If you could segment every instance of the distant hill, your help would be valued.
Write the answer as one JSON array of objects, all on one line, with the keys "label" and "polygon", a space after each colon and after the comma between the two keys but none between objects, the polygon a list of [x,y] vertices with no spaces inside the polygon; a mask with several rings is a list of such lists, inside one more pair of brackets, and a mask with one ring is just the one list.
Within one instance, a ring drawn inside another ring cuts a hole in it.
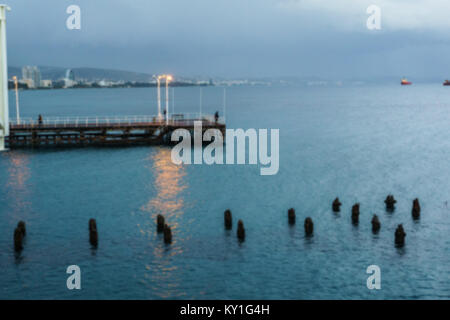
[{"label": "distant hill", "polygon": [[[98,80],[121,81],[119,80],[128,81],[146,82],[152,79],[152,75],[144,73],[140,73],[127,71],[95,68],[72,68],[76,80],[81,80],[94,81]],[[64,78],[67,68],[43,66],[38,66],[41,72],[41,79],[59,80]],[[16,76],[20,79],[22,76],[22,68],[12,66],[8,68],[8,77]]]},{"label": "distant hill", "polygon": [[152,75],[144,73],[140,73],[127,71],[115,70],[106,69],[88,68],[74,68],[73,70],[75,78],[86,79],[91,81],[94,80],[100,80],[104,79],[106,80],[117,81],[121,80],[126,81],[131,81],[146,82],[152,79]]}]

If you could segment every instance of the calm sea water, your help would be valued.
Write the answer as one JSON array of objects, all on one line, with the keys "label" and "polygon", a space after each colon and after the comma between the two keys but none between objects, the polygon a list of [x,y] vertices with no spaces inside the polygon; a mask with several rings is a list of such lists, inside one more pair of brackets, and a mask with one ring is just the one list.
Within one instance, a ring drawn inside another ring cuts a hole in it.
[{"label": "calm sea water", "polygon": [[[205,299],[311,299],[371,298],[406,299],[450,298],[450,88],[437,85],[334,87],[292,87],[272,88],[238,87],[228,89],[226,117],[228,128],[280,128],[280,170],[276,176],[261,176],[256,165],[201,165],[175,166],[170,159],[170,149],[165,147],[97,148],[3,152],[0,158],[0,299],[173,299],[182,298]],[[154,89],[94,89],[88,90],[21,91],[21,111],[23,117],[67,115],[116,115],[155,114],[156,102]],[[199,88],[175,88],[175,112],[199,112]],[[232,210],[234,222],[243,218],[247,235],[246,241],[240,245],[235,236],[236,226],[230,233],[223,229],[223,211],[228,208]],[[222,113],[222,88],[204,88],[202,111],[212,113],[218,110]],[[19,257],[13,252],[13,230],[21,218],[28,224],[25,248]],[[173,229],[174,243],[167,247],[156,230],[155,219],[161,212]],[[67,265],[80,265],[82,291],[66,289]],[[381,267],[381,290],[368,291],[366,268],[373,263]],[[92,251],[88,241],[88,219],[96,218],[99,231],[99,248]],[[405,248],[394,247],[394,229],[402,222],[407,234]],[[313,238],[304,238],[303,219],[308,216],[314,219],[315,231]],[[360,225],[354,228],[350,220],[351,205],[361,202]],[[392,192],[398,201],[395,213],[385,212],[383,199]],[[411,203],[418,196],[422,207],[421,219],[415,223],[411,217]],[[378,235],[372,235],[370,221],[375,212],[383,224]],[[293,227],[288,226],[287,211],[291,206],[297,210],[297,224]],[[337,195],[343,203],[340,214],[331,212],[331,202]],[[13,91],[10,93],[11,116],[15,114]]]}]

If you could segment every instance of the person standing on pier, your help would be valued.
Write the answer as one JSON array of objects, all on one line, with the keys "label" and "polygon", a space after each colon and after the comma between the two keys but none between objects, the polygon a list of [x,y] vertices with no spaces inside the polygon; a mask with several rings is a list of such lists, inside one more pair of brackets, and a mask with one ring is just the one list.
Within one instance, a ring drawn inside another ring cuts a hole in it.
[{"label": "person standing on pier", "polygon": [[39,114],[38,119],[38,124],[41,125],[42,125],[43,121],[43,118],[41,114]]},{"label": "person standing on pier", "polygon": [[217,124],[219,117],[219,113],[220,112],[216,111],[214,117],[215,117],[215,121]]}]

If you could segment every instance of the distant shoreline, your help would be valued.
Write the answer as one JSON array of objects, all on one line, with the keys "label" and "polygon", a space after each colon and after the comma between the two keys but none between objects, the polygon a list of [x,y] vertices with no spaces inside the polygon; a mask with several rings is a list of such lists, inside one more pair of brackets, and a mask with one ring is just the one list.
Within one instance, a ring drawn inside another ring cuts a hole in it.
[{"label": "distant shoreline", "polygon": [[[29,88],[25,86],[19,86],[19,90],[50,90],[73,89],[102,89],[125,88],[153,88],[157,86],[156,83],[126,83],[122,84],[115,84],[106,86],[102,86],[97,84],[89,85],[80,84],[68,87],[57,86],[53,87],[47,87]],[[201,87],[214,86],[213,84],[207,83],[203,83],[199,84],[191,83],[176,82],[169,84],[169,87]],[[14,84],[10,82],[8,89],[10,90],[14,90]],[[162,85],[163,88],[166,85]]]}]

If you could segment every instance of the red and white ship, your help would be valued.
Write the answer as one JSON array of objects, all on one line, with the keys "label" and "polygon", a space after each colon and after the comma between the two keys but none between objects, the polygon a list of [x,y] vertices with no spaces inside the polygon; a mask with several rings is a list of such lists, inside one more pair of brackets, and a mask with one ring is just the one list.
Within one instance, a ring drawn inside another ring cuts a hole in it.
[{"label": "red and white ship", "polygon": [[401,85],[410,85],[413,83],[409,81],[405,78],[402,78],[401,83]]}]

